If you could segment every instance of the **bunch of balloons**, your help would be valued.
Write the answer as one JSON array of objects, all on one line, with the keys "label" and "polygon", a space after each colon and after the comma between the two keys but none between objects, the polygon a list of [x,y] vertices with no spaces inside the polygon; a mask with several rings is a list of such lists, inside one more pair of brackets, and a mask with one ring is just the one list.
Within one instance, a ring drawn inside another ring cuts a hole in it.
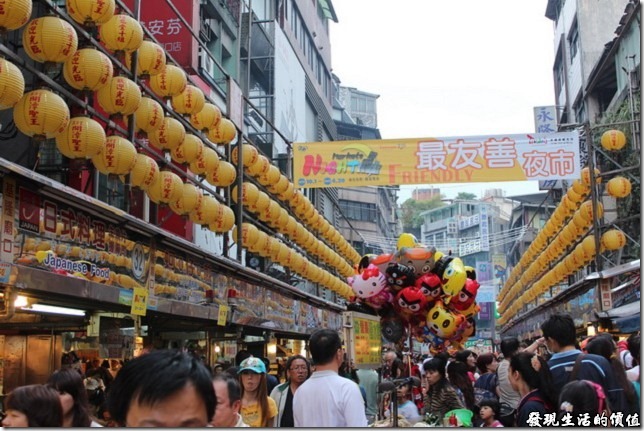
[{"label": "bunch of balloons", "polygon": [[476,297],[479,287],[474,268],[464,265],[460,258],[438,251],[434,248],[419,244],[413,235],[404,232],[399,238],[396,252],[377,255],[364,255],[355,269],[356,274],[347,280],[355,295],[351,300],[353,304],[370,306],[381,318],[382,336],[388,341],[398,343],[410,335],[420,342],[429,343],[433,352],[449,349],[461,349],[465,341],[476,332],[474,317],[480,309],[476,302]]}]

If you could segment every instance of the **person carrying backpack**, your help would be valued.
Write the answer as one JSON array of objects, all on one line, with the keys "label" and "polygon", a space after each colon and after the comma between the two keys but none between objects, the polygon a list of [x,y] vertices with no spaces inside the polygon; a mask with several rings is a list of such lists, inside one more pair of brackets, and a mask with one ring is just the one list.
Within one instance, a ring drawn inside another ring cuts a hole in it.
[{"label": "person carrying backpack", "polygon": [[608,399],[611,410],[615,410],[615,406],[621,406],[626,405],[624,390],[620,386],[607,359],[595,354],[585,354],[578,363],[575,375],[572,376],[578,357],[582,352],[575,347],[576,333],[574,322],[570,315],[557,313],[551,316],[540,326],[547,348],[554,353],[548,362],[552,376],[554,387],[560,389],[571,380],[589,380],[601,385]]},{"label": "person carrying backpack", "polygon": [[481,399],[493,399],[498,400],[497,389],[498,378],[496,372],[499,364],[495,355],[491,353],[485,353],[478,356],[476,361],[476,365],[479,371],[479,378],[474,382],[475,396],[477,391],[480,395]]}]

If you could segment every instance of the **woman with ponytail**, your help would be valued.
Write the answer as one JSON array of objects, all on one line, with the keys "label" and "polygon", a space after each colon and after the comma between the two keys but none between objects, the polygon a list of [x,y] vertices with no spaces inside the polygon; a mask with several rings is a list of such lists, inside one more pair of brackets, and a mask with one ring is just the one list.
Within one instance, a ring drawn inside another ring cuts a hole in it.
[{"label": "woman with ponytail", "polygon": [[544,359],[535,354],[526,352],[522,352],[513,356],[510,361],[509,370],[509,380],[513,388],[520,393],[521,399],[517,408],[517,415],[515,425],[519,427],[530,426],[530,413],[537,412],[540,424],[545,414],[555,412],[556,401],[555,392],[552,383],[552,379],[548,365]]}]

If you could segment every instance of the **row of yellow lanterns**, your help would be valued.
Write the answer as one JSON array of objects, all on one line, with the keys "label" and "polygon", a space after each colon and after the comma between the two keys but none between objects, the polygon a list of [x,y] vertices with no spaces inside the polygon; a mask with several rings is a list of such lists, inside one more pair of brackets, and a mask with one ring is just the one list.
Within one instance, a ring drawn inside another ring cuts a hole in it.
[{"label": "row of yellow lanterns", "polygon": [[[293,184],[265,156],[260,154],[254,146],[249,144],[242,144],[242,163],[246,173],[253,177],[270,192],[291,208],[311,231],[315,230],[331,244],[335,245],[338,251],[350,262],[356,262],[360,259],[360,255],[346,240],[335,227],[330,224],[317,210],[307,197],[300,191],[296,189]],[[233,163],[238,164],[238,145],[232,149],[231,159]],[[269,206],[271,201],[265,193],[258,190],[261,206],[268,198]],[[337,256],[344,263],[339,266],[341,273],[351,271],[350,265],[345,269],[346,262]],[[254,194],[250,196],[250,201],[255,199]],[[279,204],[275,203],[274,208],[279,208]],[[349,272],[346,276],[350,276],[353,272]],[[236,192],[232,193],[236,199]],[[271,218],[265,216],[266,220]],[[304,247],[304,243],[299,244]]]},{"label": "row of yellow lanterns", "polygon": [[[150,98],[142,98],[140,90],[134,82],[123,76],[112,77],[113,69],[110,59],[99,51],[91,48],[77,50],[78,42],[77,34],[70,24],[59,18],[48,16],[31,20],[23,34],[23,42],[27,53],[34,61],[63,63],[63,76],[69,85],[79,90],[96,91],[98,102],[108,114],[126,116],[136,112],[136,131],[146,133],[151,143],[164,150],[170,150],[174,162],[187,163],[195,174],[207,174],[209,182],[222,186],[231,185],[235,178],[234,167],[224,161],[221,169],[216,169],[220,163],[217,153],[204,145],[197,136],[186,134],[182,124],[174,118],[164,117],[162,106]],[[216,208],[221,207],[212,197],[204,197],[195,186],[183,183],[177,175],[170,172],[160,172],[153,158],[137,153],[134,147],[127,139],[116,136],[106,137],[99,123],[85,117],[70,118],[63,99],[48,90],[36,90],[15,101],[24,91],[24,80],[18,68],[5,61],[0,72],[0,82],[7,82],[0,106],[12,107],[15,103],[14,116],[19,128],[25,135],[49,139],[60,136],[67,132],[63,138],[57,139],[57,146],[66,157],[89,157],[101,173],[123,175],[133,170],[132,184],[145,190],[155,203],[169,203],[172,210],[181,215],[191,214],[191,219],[198,223],[211,225],[214,221],[210,215],[204,217],[200,207]],[[126,15],[113,15],[113,5],[72,2],[68,2],[69,15],[81,24],[101,24],[99,31],[101,39],[107,48],[115,52],[139,50],[137,70],[140,77],[150,77],[150,88],[160,97],[171,99],[174,111],[189,116],[194,127],[206,133],[211,141],[225,145],[235,138],[236,132],[230,120],[221,117],[221,113],[215,105],[205,103],[203,91],[188,84],[185,72],[176,66],[166,64],[165,51],[155,43],[143,40],[143,32],[139,22]],[[330,224],[318,214],[308,200],[285,178],[288,186],[280,191],[289,203],[289,191],[295,196],[293,208],[312,225],[322,219],[320,232],[354,260],[360,257]],[[269,172],[277,168],[259,159],[259,181],[268,186],[284,184],[281,173],[273,185]],[[343,263],[341,270],[348,273],[349,265],[328,248],[329,263]],[[40,112],[46,113],[44,121],[38,121]],[[130,55],[126,55],[126,65],[131,68]],[[226,217],[225,227],[230,227],[230,217]],[[218,225],[212,230],[221,231],[223,226]],[[266,164],[272,169],[263,173]]]},{"label": "row of yellow lanterns", "polygon": [[[274,200],[250,182],[244,182],[242,185],[242,204],[250,211],[257,214],[258,218],[299,245],[313,255],[319,256],[325,263],[336,268],[343,275],[352,273],[352,268],[347,262],[324,243],[318,239]],[[237,187],[232,188],[232,197],[233,201],[237,202]]]},{"label": "row of yellow lanterns", "polygon": [[233,229],[233,239],[238,245],[280,264],[290,269],[294,272],[306,279],[314,283],[318,283],[330,290],[348,299],[352,296],[353,292],[349,286],[339,278],[314,264],[279,240],[268,235],[250,223],[242,223],[242,239],[237,238],[237,229]]},{"label": "row of yellow lanterns", "polygon": [[[590,168],[583,168],[581,181],[577,179],[564,196],[560,204],[511,273],[499,296],[499,312],[504,313],[499,320],[499,324],[504,324],[522,308],[525,303],[531,301],[592,261],[596,253],[594,236],[587,237],[570,253],[551,270],[540,276],[548,268],[548,262],[558,259],[565,253],[567,247],[590,229],[594,217],[591,201],[584,202],[576,212],[575,209],[590,191]],[[624,246],[626,242],[625,234],[617,229],[610,229],[601,236],[601,250],[615,250]],[[607,193],[617,199],[629,196],[631,189],[630,181],[623,177],[615,177],[609,181],[606,187]],[[617,130],[609,130],[602,135],[601,144],[605,149],[614,151],[623,148],[626,140],[624,134]],[[603,207],[601,203],[597,203],[598,218],[603,215]],[[596,183],[601,183],[600,172],[595,168]],[[523,293],[515,300],[519,291]],[[552,241],[552,235],[559,232]],[[561,228],[567,220],[566,227]]]}]

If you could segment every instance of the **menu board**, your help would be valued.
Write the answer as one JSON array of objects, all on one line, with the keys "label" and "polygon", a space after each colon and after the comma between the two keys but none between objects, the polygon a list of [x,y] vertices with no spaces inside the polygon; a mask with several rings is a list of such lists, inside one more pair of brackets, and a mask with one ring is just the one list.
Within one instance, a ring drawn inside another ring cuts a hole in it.
[{"label": "menu board", "polygon": [[357,365],[379,364],[381,361],[381,336],[380,323],[379,319],[369,318],[363,318],[354,316],[353,321],[353,329],[354,333],[353,342],[353,361]]}]

